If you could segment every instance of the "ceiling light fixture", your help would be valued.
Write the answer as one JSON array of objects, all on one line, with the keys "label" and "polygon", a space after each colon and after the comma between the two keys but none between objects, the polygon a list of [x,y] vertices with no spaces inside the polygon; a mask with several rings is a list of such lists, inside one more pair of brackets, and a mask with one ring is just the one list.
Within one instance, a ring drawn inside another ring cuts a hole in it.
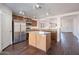
[{"label": "ceiling light fixture", "polygon": [[46,15],[48,16],[49,14],[47,11]]},{"label": "ceiling light fixture", "polygon": [[34,5],[33,8],[36,9],[40,9],[41,7],[38,3]]},{"label": "ceiling light fixture", "polygon": [[39,8],[40,7],[37,3],[36,6],[36,8]]},{"label": "ceiling light fixture", "polygon": [[24,15],[24,12],[23,11],[19,11],[19,14]]}]

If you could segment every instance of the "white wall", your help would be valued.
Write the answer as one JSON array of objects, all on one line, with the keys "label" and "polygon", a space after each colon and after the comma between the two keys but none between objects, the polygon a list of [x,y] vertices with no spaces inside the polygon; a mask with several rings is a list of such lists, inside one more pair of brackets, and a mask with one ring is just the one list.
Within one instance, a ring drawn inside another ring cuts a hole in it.
[{"label": "white wall", "polygon": [[0,4],[0,10],[3,12],[11,15],[12,13],[12,11],[7,7],[2,4]]},{"label": "white wall", "polygon": [[79,40],[79,14],[75,15],[72,15],[75,17],[68,16],[67,18],[63,18],[61,22],[62,22],[62,24],[61,31],[64,32],[73,32],[74,36],[76,36]]},{"label": "white wall", "polygon": [[74,27],[73,25],[74,29],[73,33],[79,40],[79,15],[77,15],[74,19],[74,23],[73,21]]},{"label": "white wall", "polygon": [[66,17],[61,19],[61,32],[73,32],[73,19],[71,17],[70,15],[70,17]]},{"label": "white wall", "polygon": [[0,5],[0,12],[1,10],[0,17],[1,15],[0,20],[1,24],[0,22],[1,28],[0,27],[1,31],[0,33],[1,33],[0,37],[1,35],[1,41],[0,46],[1,44],[0,48],[2,48],[0,50],[4,49],[6,47],[11,44],[12,44],[12,31],[11,33],[12,29],[12,11],[8,8],[5,6],[1,4]]},{"label": "white wall", "polygon": [[[51,29],[56,28],[57,23],[57,19],[49,18],[47,19],[41,19],[37,21],[37,27],[40,29]],[[45,25],[42,27],[41,24]]]}]

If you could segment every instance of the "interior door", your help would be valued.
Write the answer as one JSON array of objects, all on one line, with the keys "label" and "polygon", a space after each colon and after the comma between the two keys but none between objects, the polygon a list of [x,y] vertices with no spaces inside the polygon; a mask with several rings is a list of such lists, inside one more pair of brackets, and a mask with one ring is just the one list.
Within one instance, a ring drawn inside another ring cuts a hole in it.
[{"label": "interior door", "polygon": [[1,51],[1,12],[0,14],[0,53]]},{"label": "interior door", "polygon": [[2,38],[1,43],[2,49],[3,49],[9,45],[12,44],[12,16],[6,13],[2,12],[2,17],[1,15],[2,19],[1,17],[2,23],[2,28],[1,26],[2,32]]}]

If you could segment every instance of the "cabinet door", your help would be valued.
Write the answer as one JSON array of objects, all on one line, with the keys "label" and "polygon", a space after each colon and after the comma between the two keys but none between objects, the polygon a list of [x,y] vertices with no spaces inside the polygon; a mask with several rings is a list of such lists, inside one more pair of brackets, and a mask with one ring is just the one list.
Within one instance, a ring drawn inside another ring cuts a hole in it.
[{"label": "cabinet door", "polygon": [[43,35],[37,34],[37,41],[36,39],[37,43],[36,46],[37,44],[37,48],[42,49],[40,50],[46,51],[46,39],[45,35]]},{"label": "cabinet door", "polygon": [[30,32],[29,35],[29,45],[36,46],[36,36],[34,32]]},{"label": "cabinet door", "polygon": [[51,34],[47,34],[46,39],[46,50],[48,50],[51,46]]},{"label": "cabinet door", "polygon": [[37,21],[36,20],[32,20],[32,26],[37,26]]}]

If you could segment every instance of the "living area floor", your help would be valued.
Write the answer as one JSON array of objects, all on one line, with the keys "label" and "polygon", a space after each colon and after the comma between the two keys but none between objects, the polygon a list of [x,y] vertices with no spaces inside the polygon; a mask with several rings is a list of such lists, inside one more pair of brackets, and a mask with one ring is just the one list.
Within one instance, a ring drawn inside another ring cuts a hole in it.
[{"label": "living area floor", "polygon": [[10,46],[5,49],[4,49],[2,53],[10,55],[78,55],[79,53],[79,40],[71,33],[61,33],[61,38],[60,42],[53,42],[52,40],[51,47],[46,54],[45,52],[38,49],[34,47],[28,45],[28,41],[26,41],[16,44]]}]

